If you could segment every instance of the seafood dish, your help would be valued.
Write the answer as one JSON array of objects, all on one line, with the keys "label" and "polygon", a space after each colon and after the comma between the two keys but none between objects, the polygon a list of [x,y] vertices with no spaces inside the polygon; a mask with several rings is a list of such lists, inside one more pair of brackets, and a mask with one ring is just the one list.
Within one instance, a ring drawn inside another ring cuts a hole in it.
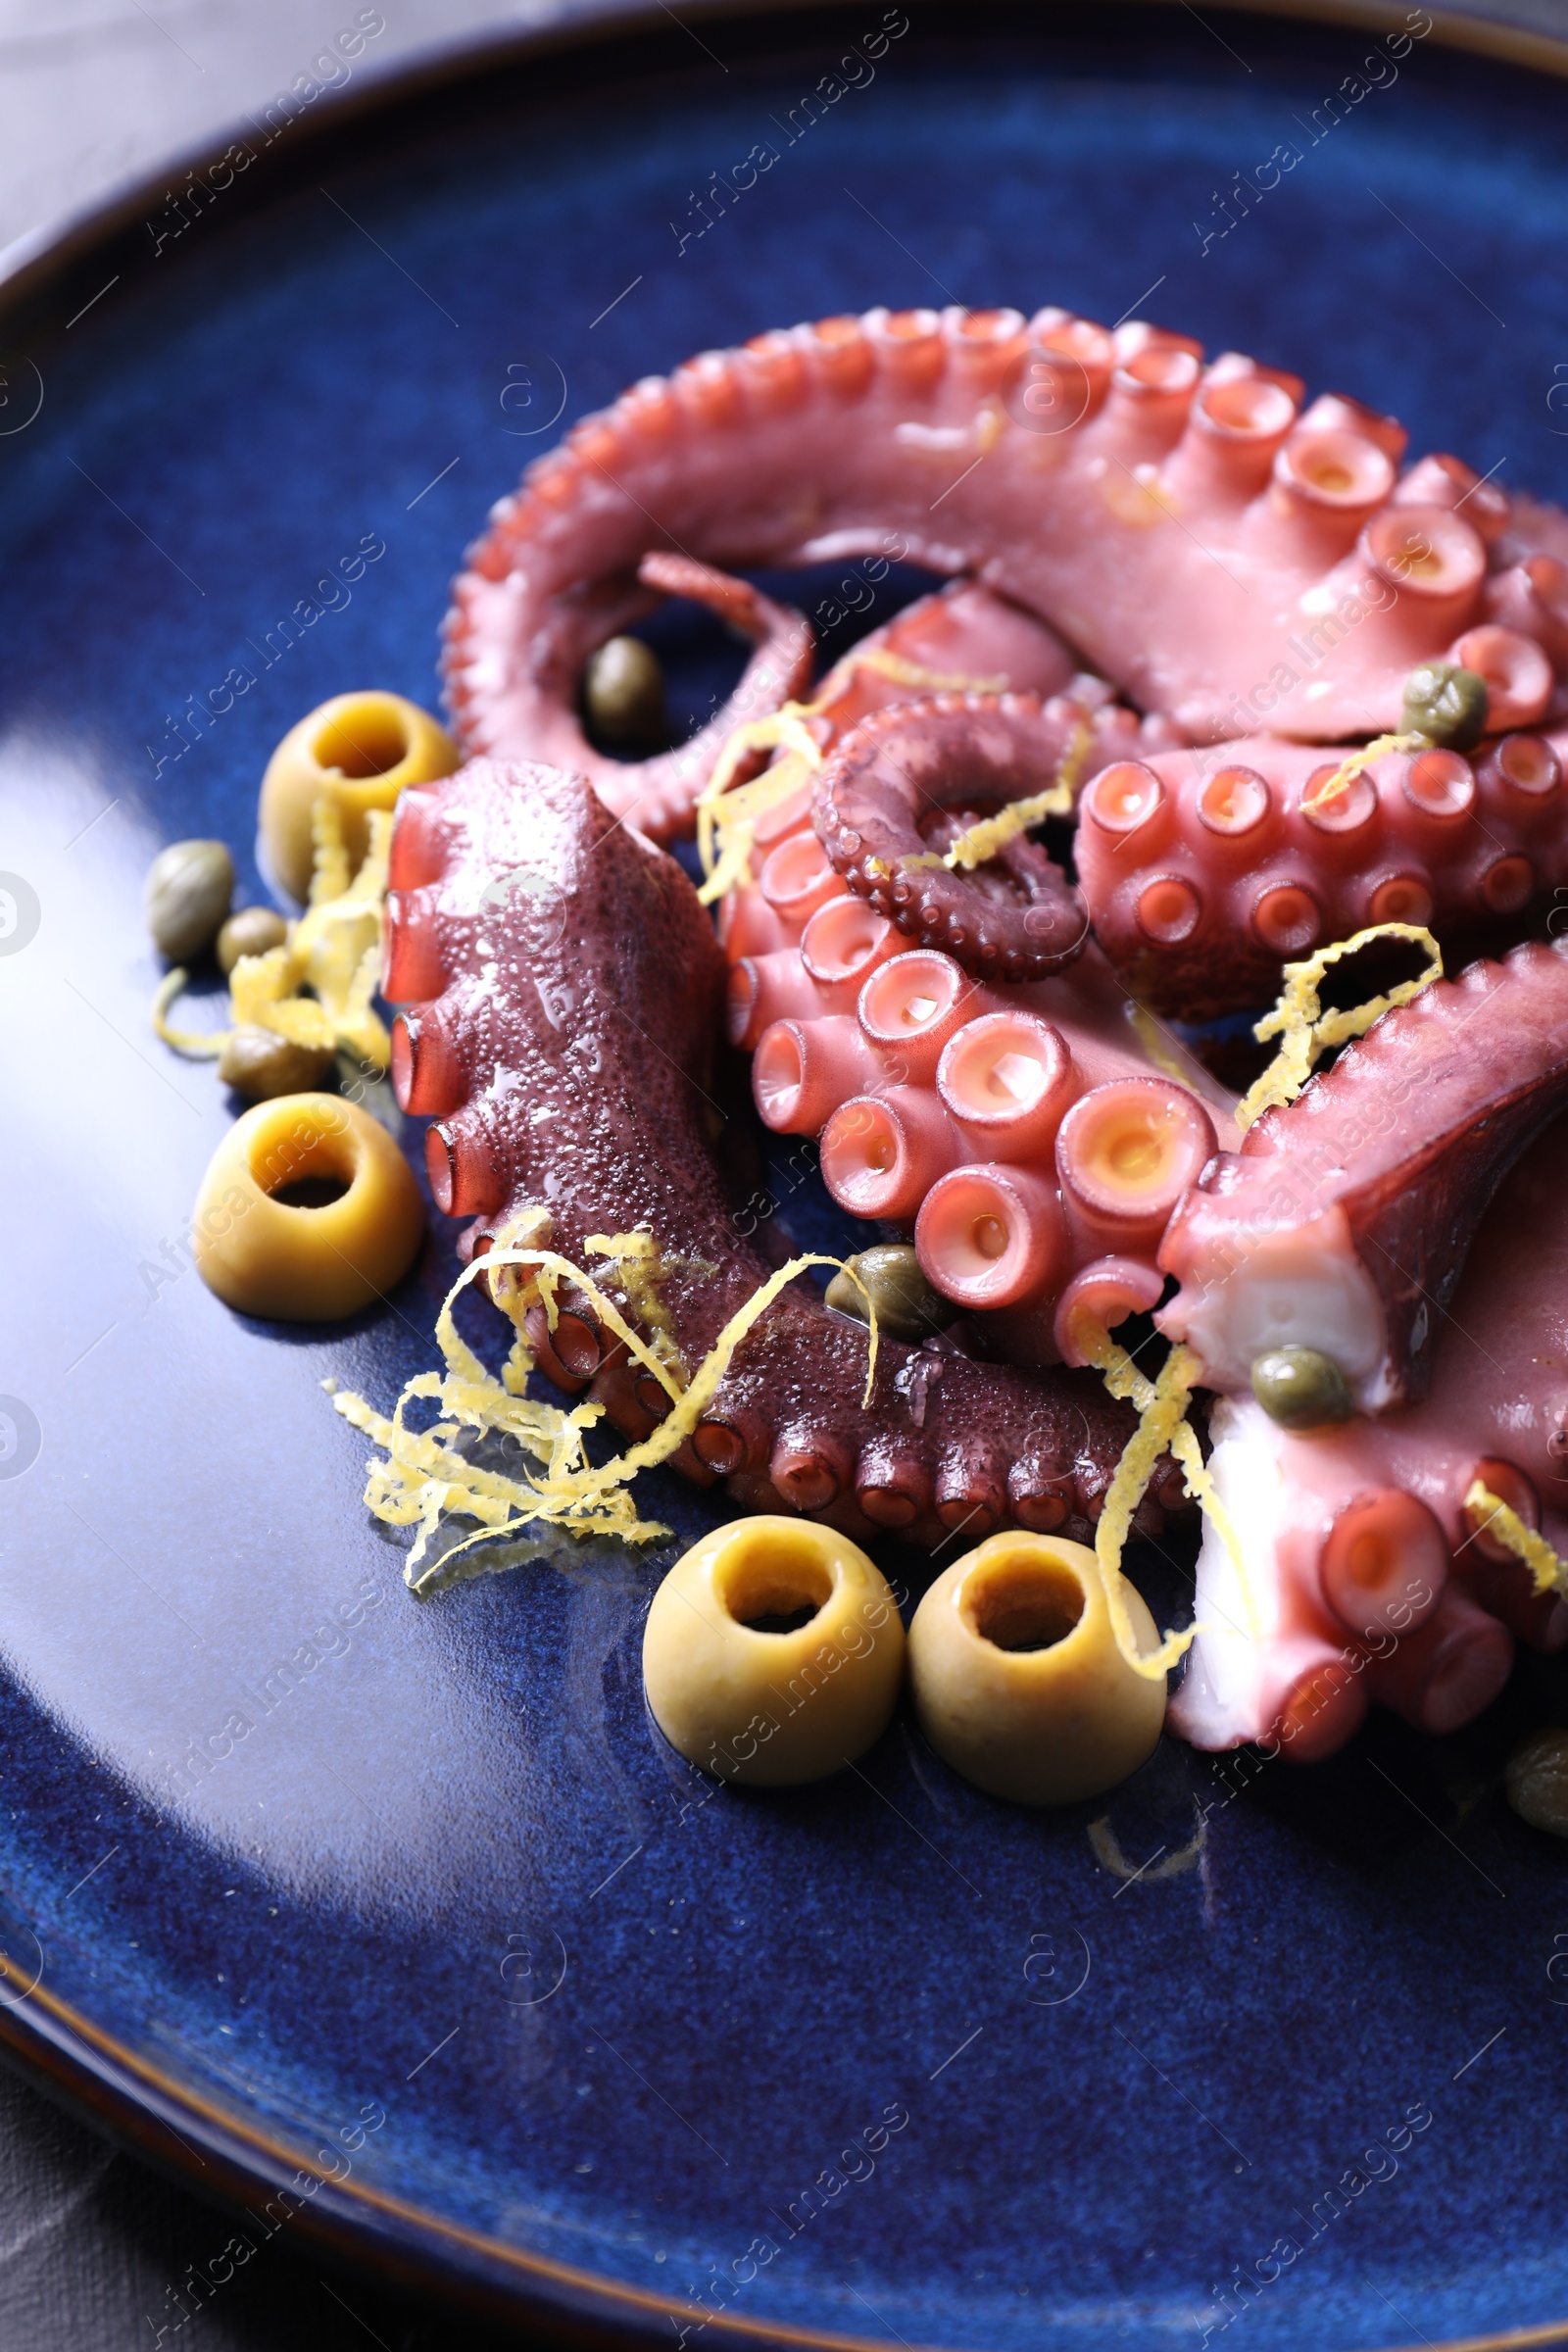
[{"label": "seafood dish", "polygon": [[[654,1542],[632,1493],[640,1470],[666,1462],[732,1509],[654,1593],[643,1657],[653,1718],[683,1754],[718,1776],[772,1784],[826,1777],[880,1736],[906,1678],[925,1738],[981,1788],[1024,1804],[1067,1803],[1124,1780],[1168,1730],[1210,1751],[1253,1741],[1310,1763],[1350,1740],[1373,1702],[1441,1735],[1498,1696],[1516,1650],[1568,1644],[1568,1224],[1555,1154],[1568,1098],[1568,949],[1553,935],[1568,863],[1568,517],[1443,454],[1410,456],[1401,426],[1356,398],[1148,324],[959,308],[832,318],[696,358],[578,423],[492,511],[454,584],[441,648],[447,725],[391,694],[347,692],[299,722],[268,768],[260,819],[274,881],[304,911],[230,910],[217,844],[180,844],[148,900],[171,968],[154,1022],[173,1051],[212,1057],[250,1107],[217,1155],[197,1206],[198,1263],[217,1297],[245,1312],[330,1320],[388,1294],[420,1248],[419,1193],[403,1155],[331,1072],[388,1073],[464,1266],[437,1331],[443,1359],[385,1413],[345,1391],[331,1401],[373,1445],[368,1506],[415,1535],[408,1578],[422,1591],[530,1526]],[[845,560],[942,577],[818,677],[810,624],[743,575]],[[734,692],[686,741],[670,743],[643,621],[670,598],[705,606],[750,647]],[[736,1075],[764,1130],[805,1143],[862,1248],[788,1258],[747,1209],[760,1163]],[[1192,1623],[1163,1635],[1122,1567],[1124,1545],[1202,1513]],[[217,945],[234,1010],[220,1035],[172,1025],[187,966]],[[947,1560],[906,1628],[876,1555]],[[461,1291],[488,1297],[509,1352],[495,1371],[453,1314]],[[1568,1814],[1525,1792],[1525,1817],[1568,1833]]]}]

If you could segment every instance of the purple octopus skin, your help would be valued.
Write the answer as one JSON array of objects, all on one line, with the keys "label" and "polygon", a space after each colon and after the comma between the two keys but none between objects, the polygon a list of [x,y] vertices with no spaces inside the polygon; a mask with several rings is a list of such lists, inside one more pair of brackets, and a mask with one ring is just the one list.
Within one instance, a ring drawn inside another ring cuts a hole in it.
[{"label": "purple octopus skin", "polygon": [[1428,1400],[1383,1418],[1294,1434],[1277,1427],[1250,1397],[1216,1404],[1210,1469],[1241,1544],[1263,1636],[1250,1640],[1246,1607],[1225,1544],[1209,1526],[1199,1565],[1194,1614],[1203,1624],[1172,1710],[1172,1726],[1202,1748],[1278,1739],[1288,1753],[1308,1760],[1344,1743],[1374,1699],[1429,1734],[1448,1733],[1489,1705],[1508,1676],[1515,1639],[1540,1651],[1559,1652],[1568,1642],[1568,1600],[1535,1590],[1531,1573],[1465,1499],[1477,1479],[1562,1555],[1568,1552],[1568,1198],[1561,1171],[1568,1131],[1561,1120],[1544,1130],[1503,1181],[1478,1233],[1437,1348]]},{"label": "purple octopus skin", "polygon": [[1385,1015],[1287,1107],[1266,1110],[1235,1151],[1218,1153],[1176,1208],[1157,1261],[1182,1287],[1155,1319],[1198,1352],[1203,1385],[1233,1395],[1247,1394],[1257,1355],[1288,1345],[1312,1348],[1337,1363],[1359,1409],[1376,1414],[1417,1401],[1427,1393],[1433,1346],[1481,1216],[1511,1164],[1568,1101],[1568,950],[1535,943],[1439,983]]},{"label": "purple octopus skin", "polygon": [[[580,1265],[589,1235],[650,1229],[664,1261],[662,1293],[679,1347],[693,1369],[771,1269],[743,1236],[714,1155],[710,1067],[720,1030],[725,965],[709,918],[676,861],[616,821],[585,779],[543,767],[477,760],[445,780],[402,795],[393,839],[384,994],[405,1008],[394,1025],[394,1084],[407,1110],[433,1115],[426,1160],[438,1205],[474,1223],[475,1250],[525,1205],[549,1210],[555,1248]],[[882,1342],[872,1407],[862,1410],[867,1333],[800,1282],[779,1298],[746,1339],[676,1466],[704,1485],[721,1478],[744,1508],[805,1511],[862,1537],[891,1530],[931,1545],[959,1524],[975,1536],[1008,1524],[1088,1533],[1133,1423],[1089,1372],[1025,1374],[950,1351]],[[643,1438],[668,1406],[662,1391],[610,1339],[581,1294],[567,1294],[555,1335],[535,1308],[528,1329],[542,1367],[568,1391],[586,1389],[626,1435]]]},{"label": "purple octopus skin", "polygon": [[816,781],[812,824],[832,864],[854,890],[919,946],[943,950],[976,976],[1020,981],[1043,979],[1066,967],[1083,951],[1089,927],[1079,896],[1042,849],[1021,835],[987,864],[988,877],[1001,869],[1012,887],[1007,898],[937,863],[912,868],[906,861],[930,854],[920,824],[939,812],[1021,800],[1048,787],[1064,760],[1087,750],[1095,712],[1068,693],[1043,703],[1036,694],[940,695],[896,705],[862,720],[830,754]]},{"label": "purple octopus skin", "polygon": [[1341,755],[1262,735],[1215,749],[1141,754],[1099,775],[1083,796],[1074,856],[1097,939],[1140,1002],[1194,1021],[1267,1003],[1277,995],[1283,962],[1372,925],[1397,920],[1430,926],[1452,962],[1500,949],[1544,924],[1554,892],[1568,880],[1568,729],[1507,732],[1466,757],[1448,748],[1385,753],[1330,797],[1320,798]]},{"label": "purple octopus skin", "polygon": [[[465,749],[529,759],[554,749],[583,657],[614,625],[647,553],[675,550],[729,568],[884,556],[890,550],[940,572],[973,574],[1054,627],[1141,711],[1164,714],[1187,742],[1219,742],[1268,729],[1315,743],[1351,740],[1399,726],[1406,676],[1418,662],[1446,658],[1479,626],[1504,627],[1545,656],[1554,685],[1568,652],[1568,523],[1442,455],[1398,472],[1408,436],[1396,422],[1348,398],[1326,395],[1303,409],[1300,379],[1230,352],[1204,367],[1198,342],[1135,320],[1110,331],[1065,311],[872,311],[768,333],[638,383],[608,411],[583,420],[498,504],[457,581],[446,624],[445,690]],[[707,730],[704,755],[760,706],[755,686]]]}]

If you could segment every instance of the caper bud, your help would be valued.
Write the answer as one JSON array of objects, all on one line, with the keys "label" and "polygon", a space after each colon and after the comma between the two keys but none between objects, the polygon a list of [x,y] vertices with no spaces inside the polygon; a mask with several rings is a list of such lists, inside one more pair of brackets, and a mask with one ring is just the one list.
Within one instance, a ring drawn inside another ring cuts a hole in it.
[{"label": "caper bud", "polygon": [[646,746],[662,742],[667,733],[662,666],[655,653],[641,641],[629,636],[615,636],[596,650],[586,665],[583,690],[586,716],[594,735],[605,743],[619,746]]},{"label": "caper bud", "polygon": [[1355,1408],[1343,1373],[1331,1357],[1318,1350],[1297,1346],[1289,1346],[1259,1353],[1250,1366],[1250,1382],[1255,1397],[1272,1419],[1289,1430],[1307,1430],[1352,1418]]},{"label": "caper bud", "polygon": [[1477,672],[1447,662],[1429,662],[1416,666],[1405,680],[1401,731],[1422,734],[1431,744],[1464,752],[1477,743],[1486,730],[1490,693],[1485,679]]},{"label": "caper bud", "polygon": [[1568,1837],[1568,1731],[1547,1726],[1528,1736],[1510,1754],[1505,1769],[1505,1789],[1510,1806],[1530,1825],[1560,1837]]},{"label": "caper bud", "polygon": [[231,974],[235,964],[242,956],[259,956],[285,943],[288,927],[282,916],[270,907],[254,906],[242,909],[228,918],[218,935],[216,953],[219,965],[225,976]]},{"label": "caper bud", "polygon": [[234,885],[233,861],[226,845],[215,840],[190,840],[171,845],[158,855],[148,872],[145,887],[145,908],[149,927],[157,947],[174,963],[189,963],[211,947],[227,914]]},{"label": "caper bud", "polygon": [[306,1046],[259,1026],[241,1026],[230,1033],[218,1064],[220,1077],[245,1099],[254,1102],[289,1094],[320,1090],[334,1068],[333,1049]]},{"label": "caper bud", "polygon": [[[879,1331],[906,1342],[918,1342],[946,1328],[957,1318],[958,1308],[931,1288],[919,1266],[914,1249],[907,1245],[878,1245],[850,1258],[829,1284],[825,1295],[827,1305],[861,1322],[870,1321],[865,1293],[874,1300]],[[851,1270],[859,1277],[863,1292],[850,1277]]]}]

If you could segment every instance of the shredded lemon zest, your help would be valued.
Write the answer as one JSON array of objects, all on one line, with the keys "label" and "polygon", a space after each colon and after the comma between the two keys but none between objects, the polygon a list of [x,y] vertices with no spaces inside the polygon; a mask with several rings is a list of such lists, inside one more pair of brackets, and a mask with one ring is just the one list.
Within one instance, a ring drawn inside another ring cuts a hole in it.
[{"label": "shredded lemon zest", "polygon": [[[748,878],[757,820],[796,793],[822,764],[822,752],[806,721],[815,713],[814,706],[791,703],[766,717],[744,722],[732,731],[696,805],[699,853],[706,879],[698,894],[703,904],[712,904]],[[732,779],[750,754],[772,749],[786,755],[749,783],[731,790]]]},{"label": "shredded lemon zest", "polygon": [[382,1070],[390,1064],[390,1039],[369,1004],[378,974],[394,811],[369,811],[368,852],[357,872],[348,880],[341,809],[325,795],[316,805],[313,821],[316,860],[309,910],[289,932],[288,947],[299,976],[295,987],[308,986],[323,1008],[339,1045]]},{"label": "shredded lemon zest", "polygon": [[[669,1529],[639,1517],[627,1489],[640,1471],[665,1462],[693,1432],[744,1338],[788,1283],[814,1265],[847,1273],[866,1297],[869,1319],[865,1407],[873,1396],[878,1349],[875,1304],[854,1268],[829,1255],[802,1254],[774,1272],[730,1318],[692,1380],[678,1391],[664,1362],[634,1333],[589,1274],[547,1247],[552,1225],[547,1210],[526,1210],[458,1276],[442,1307],[435,1334],[446,1369],[418,1374],[406,1385],[390,1419],[352,1392],[331,1389],[333,1408],[381,1447],[386,1459],[369,1463],[365,1503],[386,1525],[418,1525],[404,1576],[413,1590],[422,1590],[471,1547],[533,1523],[554,1524],[578,1537],[603,1535],[641,1544],[668,1535]],[[526,1306],[542,1300],[554,1326],[556,1281],[572,1282],[672,1397],[672,1408],[647,1439],[600,1466],[587,1460],[583,1437],[603,1416],[603,1406],[592,1402],[564,1411],[520,1393],[533,1364],[521,1324]],[[453,1311],[460,1293],[482,1274],[490,1278],[492,1296],[516,1326],[517,1336],[502,1381],[492,1376],[457,1330]],[[538,1477],[514,1478],[471,1463],[454,1445],[465,1424],[480,1434],[512,1436],[543,1466]],[[430,1538],[450,1516],[476,1519],[478,1527],[423,1568]],[[658,1241],[651,1234],[613,1237],[621,1266],[658,1257]],[[405,1416],[411,1402],[435,1398],[444,1417],[422,1434],[408,1429]]]},{"label": "shredded lemon zest", "polygon": [[1004,693],[1009,684],[1005,673],[988,676],[962,672],[941,671],[910,660],[884,646],[858,650],[853,649],[830,670],[811,708],[818,709],[828,703],[831,694],[841,691],[858,669],[867,669],[894,682],[930,692]]},{"label": "shredded lemon zest", "polygon": [[[1159,1682],[1186,1652],[1202,1628],[1196,1624],[1182,1633],[1167,1633],[1156,1651],[1141,1653],[1127,1605],[1120,1562],[1133,1517],[1160,1455],[1170,1449],[1176,1430],[1184,1425],[1185,1408],[1199,1369],[1199,1359],[1183,1345],[1173,1348],[1156,1381],[1151,1384],[1104,1334],[1106,1348],[1124,1361],[1102,1366],[1112,1394],[1130,1395],[1139,1401],[1140,1423],[1125,1446],[1112,1478],[1095,1533],[1095,1555],[1114,1638],[1123,1660],[1144,1679]],[[1121,1385],[1129,1372],[1136,1389]]]},{"label": "shredded lemon zest", "polygon": [[1485,1528],[1531,1569],[1536,1592],[1568,1592],[1568,1562],[1564,1561],[1538,1532],[1529,1527],[1509,1505],[1490,1491],[1478,1477],[1473,1481],[1463,1499],[1466,1513],[1484,1519]]},{"label": "shredded lemon zest", "polygon": [[1386,754],[1431,748],[1429,737],[1419,732],[1381,735],[1349,754],[1309,798],[1303,798],[1299,805],[1304,811],[1314,811],[1343,795],[1356,776]]},{"label": "shredded lemon zest", "polygon": [[169,1024],[168,1013],[187,985],[188,973],[182,968],[173,968],[167,974],[155,994],[151,1015],[151,1025],[156,1035],[166,1044],[190,1059],[214,1059],[221,1054],[229,1033],[226,1029],[214,1032],[200,1032],[177,1029]]},{"label": "shredded lemon zest", "polygon": [[[1406,1004],[1444,974],[1442,952],[1431,932],[1422,926],[1393,922],[1366,927],[1348,939],[1325,947],[1306,959],[1284,966],[1284,987],[1276,1006],[1255,1025],[1253,1035],[1260,1044],[1278,1035],[1282,1041],[1275,1057],[1239,1103],[1234,1114],[1239,1128],[1248,1129],[1268,1107],[1287,1104],[1298,1097],[1323,1052],[1364,1034],[1385,1012]],[[1374,942],[1389,938],[1421,944],[1430,960],[1420,976],[1351,1008],[1322,1013],[1318,987],[1330,966]]]},{"label": "shredded lemon zest", "polygon": [[993,858],[1015,838],[1046,818],[1071,814],[1081,771],[1094,739],[1088,718],[1080,716],[1058,762],[1054,783],[1039,794],[1006,805],[997,814],[979,820],[957,836],[945,854],[928,853],[908,854],[900,862],[907,869],[942,866],[950,870],[969,870]]},{"label": "shredded lemon zest", "polygon": [[299,968],[290,944],[282,945],[259,956],[240,958],[230,976],[230,1005],[234,1026],[259,1026],[307,1046],[331,1048],[335,1038],[333,1023],[322,1004],[298,995]]},{"label": "shredded lemon zest", "polygon": [[218,1058],[237,1027],[261,1027],[304,1047],[351,1052],[364,1068],[384,1071],[390,1063],[390,1037],[371,1005],[380,974],[382,928],[393,819],[392,810],[369,811],[368,852],[357,872],[351,874],[340,807],[323,795],[313,809],[314,868],[307,913],[289,927],[286,943],[260,956],[239,957],[229,978],[229,1026],[215,1032],[191,1032],[173,1027],[167,1016],[189,980],[183,969],[169,973],[155,995],[151,1025],[161,1040],[189,1058]]},{"label": "shredded lemon zest", "polygon": [[[1198,1357],[1185,1347],[1174,1348],[1157,1381],[1151,1381],[1095,1317],[1084,1312],[1074,1322],[1073,1335],[1080,1353],[1099,1370],[1111,1396],[1133,1403],[1141,1422],[1123,1452],[1096,1533],[1096,1553],[1120,1653],[1140,1673],[1147,1672],[1132,1642],[1130,1623],[1112,1589],[1120,1586],[1120,1562],[1131,1521],[1161,1451],[1168,1449],[1182,1468],[1187,1492],[1210,1517],[1234,1563],[1251,1637],[1257,1640],[1261,1624],[1253,1584],[1235,1525],[1218,1495],[1185,1409],[1200,1367]],[[1204,1628],[1197,1623],[1183,1634],[1167,1634],[1157,1672],[1176,1661]]]},{"label": "shredded lemon zest", "polygon": [[675,1372],[682,1387],[686,1384],[687,1368],[661,1287],[669,1269],[652,1232],[642,1230],[627,1234],[585,1236],[585,1251],[613,1261],[630,1306],[650,1332],[652,1351]]}]

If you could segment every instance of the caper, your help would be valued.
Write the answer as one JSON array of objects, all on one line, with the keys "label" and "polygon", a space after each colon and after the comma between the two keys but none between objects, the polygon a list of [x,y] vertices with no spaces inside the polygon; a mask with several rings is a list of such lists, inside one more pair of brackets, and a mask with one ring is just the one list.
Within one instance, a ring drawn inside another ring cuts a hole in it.
[{"label": "caper", "polygon": [[1417,665],[1405,680],[1401,730],[1423,735],[1431,744],[1464,752],[1478,742],[1486,729],[1489,707],[1489,687],[1480,673],[1450,662],[1431,662]]},{"label": "caper", "polygon": [[1253,1396],[1272,1419],[1289,1430],[1308,1430],[1352,1418],[1355,1408],[1343,1373],[1331,1357],[1318,1350],[1295,1345],[1260,1352],[1250,1367]]},{"label": "caper", "polygon": [[583,688],[585,712],[594,734],[605,743],[620,746],[645,746],[661,742],[667,733],[662,667],[656,654],[640,640],[627,636],[615,636],[596,650],[586,665]]},{"label": "caper", "polygon": [[[835,1275],[826,1292],[826,1304],[861,1322],[870,1321],[865,1291],[875,1302],[879,1331],[901,1340],[918,1343],[956,1321],[958,1309],[930,1286],[919,1266],[914,1249],[907,1245],[878,1245],[846,1260],[846,1270]],[[864,1292],[850,1277],[851,1270],[858,1276]]]},{"label": "caper", "polygon": [[218,936],[216,954],[220,970],[228,976],[241,956],[259,956],[285,943],[288,927],[282,916],[270,907],[254,906],[242,909],[227,918]]},{"label": "caper", "polygon": [[241,1026],[229,1034],[219,1062],[219,1077],[248,1101],[257,1102],[287,1094],[313,1092],[321,1088],[334,1068],[334,1050],[304,1045],[260,1026]]},{"label": "caper", "polygon": [[234,886],[233,860],[225,844],[212,840],[190,840],[170,845],[155,859],[145,881],[145,907],[149,928],[159,949],[174,963],[188,963],[210,949],[227,914]]},{"label": "caper", "polygon": [[1510,1806],[1530,1825],[1560,1837],[1568,1837],[1568,1731],[1548,1726],[1530,1735],[1510,1753],[1505,1769],[1505,1789]]}]

